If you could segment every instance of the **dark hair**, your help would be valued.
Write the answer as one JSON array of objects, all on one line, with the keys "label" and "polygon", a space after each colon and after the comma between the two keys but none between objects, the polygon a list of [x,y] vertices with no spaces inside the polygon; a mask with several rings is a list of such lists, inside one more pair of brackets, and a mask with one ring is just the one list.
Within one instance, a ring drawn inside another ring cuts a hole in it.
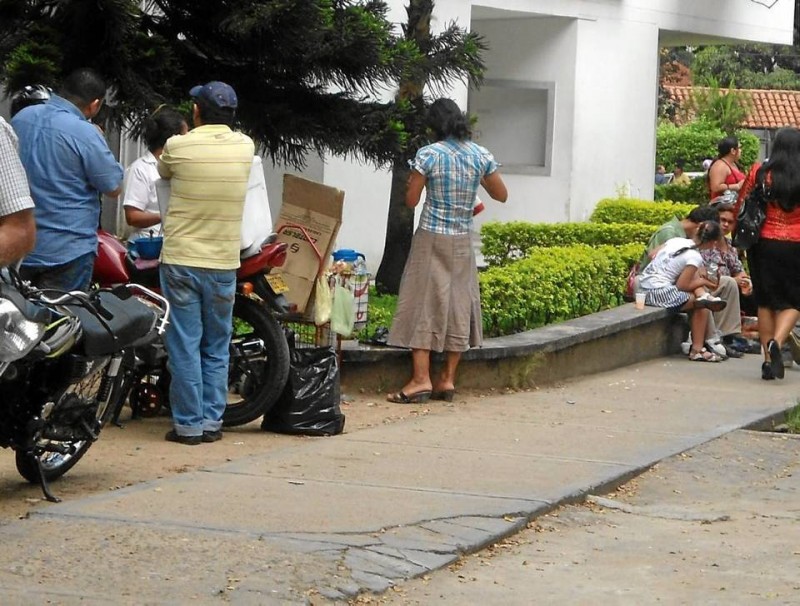
[{"label": "dark hair", "polygon": [[765,174],[769,171],[769,199],[774,201],[782,210],[788,212],[800,205],[800,130],[793,127],[785,127],[778,130],[771,149],[769,158],[758,171],[757,180],[763,180]]},{"label": "dark hair", "polygon": [[718,222],[719,214],[717,207],[707,206],[697,206],[685,217],[694,223],[699,224],[705,221],[713,221]]},{"label": "dark hair", "polygon": [[447,98],[440,98],[433,102],[428,109],[426,119],[426,124],[433,132],[437,140],[442,140],[450,138],[461,140],[469,139],[471,135],[468,119],[455,102]]},{"label": "dark hair", "polygon": [[739,148],[739,140],[735,137],[726,137],[719,141],[718,145],[719,159],[727,155],[734,149]]},{"label": "dark hair", "polygon": [[142,137],[146,144],[149,151],[152,152],[163,147],[168,138],[181,133],[183,129],[183,125],[188,123],[183,115],[175,109],[164,107],[158,109],[152,114],[145,119],[142,125]]},{"label": "dark hair", "polygon": [[232,128],[234,123],[235,113],[235,109],[227,107],[222,108],[202,97],[196,97],[192,99],[198,107],[201,119],[206,124],[221,124],[226,125]]},{"label": "dark hair", "polygon": [[696,245],[684,247],[672,253],[671,257],[676,257],[689,250],[697,249],[699,246],[708,242],[719,240],[722,235],[722,230],[720,224],[714,220],[708,220],[700,223],[695,237]]},{"label": "dark hair", "polygon": [[102,77],[95,70],[88,68],[79,68],[70,73],[63,81],[59,90],[60,95],[80,108],[84,108],[96,99],[104,99],[106,92],[106,84]]},{"label": "dark hair", "polygon": [[679,159],[675,161],[675,167],[680,169],[683,170],[685,165],[685,160],[681,159]]},{"label": "dark hair", "polygon": [[719,213],[726,212],[733,212],[735,208],[735,203],[732,201],[724,200],[714,205],[714,207]]}]

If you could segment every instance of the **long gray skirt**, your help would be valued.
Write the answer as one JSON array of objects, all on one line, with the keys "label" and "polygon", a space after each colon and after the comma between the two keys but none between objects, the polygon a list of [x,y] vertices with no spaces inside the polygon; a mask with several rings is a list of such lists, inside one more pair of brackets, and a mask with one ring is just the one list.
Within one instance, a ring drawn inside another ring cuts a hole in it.
[{"label": "long gray skirt", "polygon": [[470,235],[442,235],[418,229],[413,237],[411,249],[401,281],[397,306],[388,338],[389,345],[439,352],[446,351],[460,352],[482,345],[482,322],[476,263]]}]

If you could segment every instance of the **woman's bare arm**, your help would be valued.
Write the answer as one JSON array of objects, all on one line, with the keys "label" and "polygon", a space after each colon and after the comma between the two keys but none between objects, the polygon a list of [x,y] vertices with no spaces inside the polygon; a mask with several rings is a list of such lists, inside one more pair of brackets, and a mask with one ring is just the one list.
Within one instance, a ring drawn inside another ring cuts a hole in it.
[{"label": "woman's bare arm", "polygon": [[414,208],[418,205],[421,198],[421,195],[427,181],[426,177],[417,171],[412,169],[410,172],[407,183],[407,188],[405,202],[407,207]]},{"label": "woman's bare arm", "polygon": [[481,184],[483,187],[492,198],[500,202],[504,202],[507,200],[508,194],[506,186],[498,171],[494,171],[494,172],[486,176],[481,179]]}]

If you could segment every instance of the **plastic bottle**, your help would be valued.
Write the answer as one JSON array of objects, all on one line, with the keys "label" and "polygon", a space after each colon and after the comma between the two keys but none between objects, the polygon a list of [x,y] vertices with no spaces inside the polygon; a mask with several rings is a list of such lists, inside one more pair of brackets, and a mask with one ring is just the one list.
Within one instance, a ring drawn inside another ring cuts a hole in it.
[{"label": "plastic bottle", "polygon": [[353,264],[353,273],[356,275],[363,275],[367,274],[367,269],[365,261],[363,256],[359,256]]}]

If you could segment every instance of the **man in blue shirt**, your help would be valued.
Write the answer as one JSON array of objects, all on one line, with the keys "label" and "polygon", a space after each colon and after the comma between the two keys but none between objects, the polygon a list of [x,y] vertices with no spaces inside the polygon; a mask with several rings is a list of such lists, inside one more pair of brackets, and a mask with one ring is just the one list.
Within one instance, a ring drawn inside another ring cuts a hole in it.
[{"label": "man in blue shirt", "polygon": [[45,103],[24,108],[11,121],[19,139],[20,158],[27,173],[36,209],[37,240],[35,248],[23,261],[21,275],[40,287],[64,290],[85,290],[89,287],[97,246],[97,230],[101,206],[100,193],[116,198],[121,191],[123,169],[114,157],[100,131],[90,121],[99,111],[106,93],[106,84],[92,69],[82,68],[71,73],[64,81],[58,95],[54,95]]}]

